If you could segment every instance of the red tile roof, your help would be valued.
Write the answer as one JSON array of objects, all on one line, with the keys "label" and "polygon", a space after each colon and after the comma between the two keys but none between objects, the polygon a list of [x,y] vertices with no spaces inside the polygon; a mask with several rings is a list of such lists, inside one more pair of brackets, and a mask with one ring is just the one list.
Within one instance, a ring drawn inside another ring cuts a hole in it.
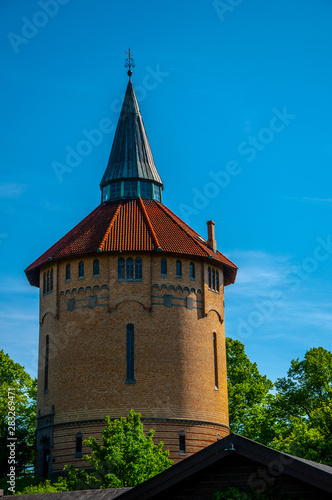
[{"label": "red tile roof", "polygon": [[126,252],[141,251],[145,252],[158,251],[212,259],[215,264],[220,263],[224,265],[225,285],[235,282],[237,267],[219,251],[215,253],[207,246],[207,242],[184,222],[165,206],[153,200],[144,200],[140,198],[131,200],[119,200],[105,203],[99,206],[94,210],[76,226],[44,253],[25,270],[28,279],[31,285],[39,286],[39,268],[49,260],[55,260],[100,252]]}]

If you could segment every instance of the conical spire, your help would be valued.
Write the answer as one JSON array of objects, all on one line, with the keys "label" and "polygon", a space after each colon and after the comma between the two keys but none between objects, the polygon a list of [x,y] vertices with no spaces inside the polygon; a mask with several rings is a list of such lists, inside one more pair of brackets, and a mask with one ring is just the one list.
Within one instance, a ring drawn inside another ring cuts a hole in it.
[{"label": "conical spire", "polygon": [[161,201],[161,191],[164,187],[155,165],[136,97],[132,83],[129,74],[129,79],[114,139],[108,164],[100,185],[102,192],[102,202],[112,199],[142,197]]}]

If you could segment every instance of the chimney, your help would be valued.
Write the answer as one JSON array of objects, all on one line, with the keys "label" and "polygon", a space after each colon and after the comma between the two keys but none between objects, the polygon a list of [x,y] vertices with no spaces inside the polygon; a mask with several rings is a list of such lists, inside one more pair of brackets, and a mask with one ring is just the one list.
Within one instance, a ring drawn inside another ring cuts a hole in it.
[{"label": "chimney", "polygon": [[208,232],[208,239],[207,244],[209,248],[216,252],[217,247],[215,237],[215,229],[214,227],[215,225],[214,221],[209,221],[207,222]]}]

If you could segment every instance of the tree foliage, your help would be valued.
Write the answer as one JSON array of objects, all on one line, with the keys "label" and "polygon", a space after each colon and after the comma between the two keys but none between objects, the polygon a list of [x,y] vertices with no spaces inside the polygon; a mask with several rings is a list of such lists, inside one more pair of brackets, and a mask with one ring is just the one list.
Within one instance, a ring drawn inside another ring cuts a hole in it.
[{"label": "tree foliage", "polygon": [[246,355],[244,346],[240,341],[226,338],[227,367],[228,383],[229,411],[229,416],[231,431],[242,435],[260,442],[267,442],[271,436],[271,425],[269,411],[269,407],[273,397],[270,391],[273,387],[273,383],[264,375],[260,374],[256,363],[252,363]]},{"label": "tree foliage", "polygon": [[15,407],[15,437],[17,438],[16,445],[16,474],[18,474],[34,463],[35,439],[36,411],[36,399],[37,381],[30,376],[20,364],[16,363],[2,350],[0,350],[0,477],[6,476],[8,469],[8,450],[7,446],[8,430],[8,390],[12,388],[15,395],[14,401]]},{"label": "tree foliage", "polygon": [[112,421],[108,416],[105,420],[106,426],[101,437],[101,445],[92,437],[83,442],[93,450],[90,456],[84,456],[84,460],[88,463],[92,470],[88,473],[83,470],[74,469],[73,466],[65,467],[68,471],[67,485],[69,490],[84,489],[94,489],[135,486],[156,475],[172,465],[172,461],[168,459],[169,451],[163,451],[163,441],[156,445],[153,441],[154,431],[150,430],[146,436],[140,418],[140,414],[131,410],[128,417]]},{"label": "tree foliage", "polygon": [[320,347],[308,350],[303,360],[292,360],[287,376],[276,381],[277,394],[271,409],[275,418],[275,436],[271,444],[275,448],[307,459],[330,464],[332,463],[332,353]]},{"label": "tree foliage", "polygon": [[303,360],[297,359],[292,361],[286,377],[280,378],[275,382],[275,395],[270,392],[273,386],[271,381],[259,373],[256,363],[251,363],[244,351],[244,346],[241,342],[226,338],[230,426],[232,431],[284,452],[310,460],[331,464],[332,460],[332,353],[320,347],[307,350]]}]

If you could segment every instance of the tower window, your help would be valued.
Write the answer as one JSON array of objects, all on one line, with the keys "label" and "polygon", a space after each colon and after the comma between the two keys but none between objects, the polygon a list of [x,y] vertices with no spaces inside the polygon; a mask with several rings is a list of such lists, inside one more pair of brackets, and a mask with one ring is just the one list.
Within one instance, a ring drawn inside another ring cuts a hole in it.
[{"label": "tower window", "polygon": [[44,272],[43,275],[43,293],[45,296],[47,287],[46,282],[46,272]]},{"label": "tower window", "polygon": [[185,431],[179,431],[179,454],[182,455],[186,455],[186,435]]},{"label": "tower window", "polygon": [[134,325],[132,324],[128,324],[127,327],[127,371],[126,384],[133,384],[135,383],[134,374]]},{"label": "tower window", "polygon": [[53,267],[50,272],[50,292],[54,291],[53,290]]},{"label": "tower window", "polygon": [[142,280],[142,259],[140,258],[136,258],[135,261],[135,280]]},{"label": "tower window", "polygon": [[142,258],[135,258],[135,268],[134,265],[134,259],[130,257],[130,258],[126,259],[122,258],[118,259],[118,281],[142,281]]},{"label": "tower window", "polygon": [[162,258],[161,261],[161,276],[167,276],[167,263],[166,259]]},{"label": "tower window", "polygon": [[116,199],[121,197],[121,182],[117,182],[110,185],[110,199]]},{"label": "tower window", "polygon": [[124,258],[119,258],[118,261],[118,280],[125,280],[125,262]]},{"label": "tower window", "polygon": [[214,364],[214,377],[215,389],[219,389],[218,380],[218,368],[217,349],[217,342],[216,333],[213,333],[213,346]]},{"label": "tower window", "polygon": [[49,362],[49,335],[46,336],[45,345],[45,356],[44,375],[44,392],[47,392],[48,390],[48,382]]},{"label": "tower window", "polygon": [[176,277],[182,277],[182,265],[181,261],[177,260],[179,261],[176,261]]},{"label": "tower window", "polygon": [[140,196],[143,198],[151,199],[152,197],[152,184],[147,182],[141,181],[140,182]]},{"label": "tower window", "polygon": [[66,281],[70,281],[71,279],[71,268],[70,264],[67,264],[66,267],[66,271],[65,275],[66,277]]},{"label": "tower window", "polygon": [[128,258],[126,261],[126,271],[127,277],[126,275],[127,280],[133,280],[134,276],[133,275],[134,270],[133,267],[133,260],[132,258]]},{"label": "tower window", "polygon": [[209,289],[214,291],[219,292],[220,281],[219,276],[219,271],[216,269],[210,268],[209,266],[208,271],[208,285]]},{"label": "tower window", "polygon": [[124,197],[137,197],[137,181],[125,181],[124,184]]},{"label": "tower window", "polygon": [[76,443],[76,447],[75,458],[80,458],[83,456],[82,449],[83,439],[83,435],[82,433],[78,433],[75,435]]},{"label": "tower window", "polygon": [[50,272],[48,269],[47,274],[47,285],[46,292],[49,293],[50,289]]},{"label": "tower window", "polygon": [[79,272],[79,279],[84,279],[84,262],[82,261],[79,262],[79,268],[78,266]]},{"label": "tower window", "polygon": [[99,277],[99,260],[97,259],[95,259],[93,263],[93,276],[95,277]]},{"label": "tower window", "polygon": [[195,267],[194,263],[191,262],[190,265],[190,278],[191,280],[195,280]]},{"label": "tower window", "polygon": [[154,184],[153,185],[153,196],[155,200],[160,202],[161,200],[160,187]]}]

